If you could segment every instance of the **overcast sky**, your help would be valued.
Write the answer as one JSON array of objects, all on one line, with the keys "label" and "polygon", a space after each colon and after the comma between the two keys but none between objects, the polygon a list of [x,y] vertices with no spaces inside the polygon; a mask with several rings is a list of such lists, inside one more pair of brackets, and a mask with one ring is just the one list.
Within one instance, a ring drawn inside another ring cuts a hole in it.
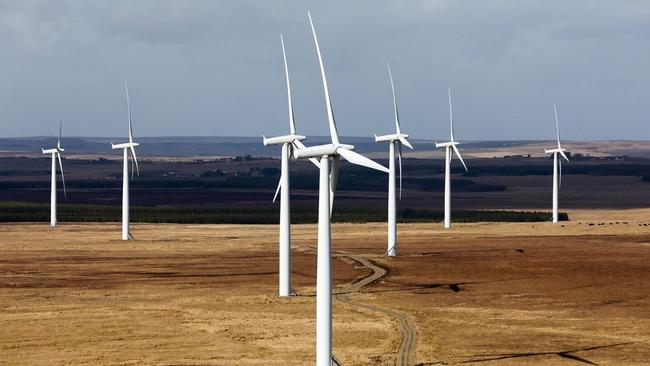
[{"label": "overcast sky", "polygon": [[458,140],[513,139],[549,139],[554,136],[553,103],[558,104],[562,136],[568,139],[650,139],[650,0],[555,0],[305,1],[87,1],[14,1],[0,1],[0,136],[30,136],[55,134],[59,115],[64,119],[64,134],[79,136],[121,136],[126,134],[126,111],[123,83],[127,78],[134,106],[134,132],[136,136],[256,136],[288,133],[286,94],[279,34],[284,33],[293,88],[297,131],[308,136],[328,134],[320,74],[306,12],[312,12],[321,45],[340,135],[361,136],[393,132],[392,103],[385,62],[390,61],[397,89],[403,131],[415,138],[445,139],[448,134],[447,86],[451,86],[454,98],[455,134]]}]

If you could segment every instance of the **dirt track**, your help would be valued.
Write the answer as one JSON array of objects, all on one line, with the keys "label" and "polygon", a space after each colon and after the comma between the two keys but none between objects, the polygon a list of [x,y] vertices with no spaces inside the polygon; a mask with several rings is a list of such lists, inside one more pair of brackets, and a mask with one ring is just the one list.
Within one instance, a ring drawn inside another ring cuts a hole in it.
[{"label": "dirt track", "polygon": [[350,298],[350,294],[354,292],[360,291],[366,286],[383,278],[387,273],[386,269],[375,264],[365,257],[346,253],[338,253],[333,256],[349,258],[368,268],[371,272],[368,276],[364,277],[339,291],[335,294],[335,298],[344,303],[385,314],[395,320],[402,334],[402,339],[397,354],[396,361],[396,365],[401,366],[408,366],[412,365],[415,357],[415,350],[417,334],[416,330],[412,322],[406,314],[400,313],[387,308],[374,305],[365,304],[355,301]]},{"label": "dirt track", "polygon": [[[334,225],[332,231],[335,256],[333,263],[334,290],[342,300],[334,303],[334,351],[343,365],[391,365],[396,363],[420,365],[579,365],[646,365],[650,355],[650,219],[649,211],[625,211],[605,219],[602,212],[575,212],[576,221],[557,226],[546,224],[487,224],[455,225],[450,232],[430,225],[399,225],[400,257],[384,258],[385,228],[381,225]],[[277,227],[269,226],[134,225],[135,242],[119,242],[119,225],[100,225],[65,225],[53,230],[44,225],[0,225],[0,363],[8,365],[59,365],[68,364],[109,365],[310,365],[314,358],[314,296],[281,299],[275,296],[277,283]],[[299,293],[314,293],[315,255],[309,251],[293,250],[293,285]],[[294,249],[315,246],[315,225],[294,226]]]},{"label": "dirt track", "polygon": [[[387,269],[380,267],[364,256],[339,251],[333,254],[333,258],[347,258],[367,268],[370,272],[366,275],[356,279],[351,283],[333,293],[333,297],[340,302],[359,308],[381,313],[386,315],[395,321],[402,335],[402,339],[400,343],[395,362],[396,365],[403,366],[412,365],[414,359],[417,333],[415,328],[408,316],[384,307],[368,304],[361,303],[352,299],[351,295],[363,291],[363,288],[373,283],[382,279],[388,273]],[[314,254],[316,248],[310,247],[308,248],[296,248],[299,250],[306,249]],[[341,361],[334,356],[335,364],[342,365]],[[312,292],[309,296],[315,296]]]}]

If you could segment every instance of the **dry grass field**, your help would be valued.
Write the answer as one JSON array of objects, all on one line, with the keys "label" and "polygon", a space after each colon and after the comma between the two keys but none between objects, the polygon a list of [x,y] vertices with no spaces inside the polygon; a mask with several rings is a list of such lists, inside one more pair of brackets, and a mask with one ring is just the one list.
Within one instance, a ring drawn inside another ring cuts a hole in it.
[{"label": "dry grass field", "polygon": [[[385,224],[338,224],[333,226],[333,275],[336,294],[334,304],[334,355],[344,365],[580,365],[644,365],[650,362],[650,210],[606,211],[568,211],[573,221],[555,225],[548,223],[508,224],[462,224],[444,232],[440,225],[412,224],[399,226],[400,257],[385,258]],[[134,242],[121,242],[118,225],[113,224],[64,224],[53,230],[45,224],[0,224],[0,365],[313,365],[315,326],[315,225],[294,225],[293,276],[297,297],[282,299],[275,296],[277,283],[277,226],[196,225],[133,225]]]}]

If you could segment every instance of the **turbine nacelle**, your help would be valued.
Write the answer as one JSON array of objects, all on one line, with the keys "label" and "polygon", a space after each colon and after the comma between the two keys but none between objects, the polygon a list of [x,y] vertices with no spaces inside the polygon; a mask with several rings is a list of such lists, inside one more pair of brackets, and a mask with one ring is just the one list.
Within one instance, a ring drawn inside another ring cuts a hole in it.
[{"label": "turbine nacelle", "polygon": [[557,153],[559,154],[568,162],[569,160],[566,154],[565,153],[566,149],[560,147],[558,148],[545,150],[545,154],[553,154]]},{"label": "turbine nacelle", "polygon": [[120,149],[133,148],[139,146],[139,143],[129,142],[127,143],[115,144],[111,143],[112,149]]},{"label": "turbine nacelle", "polygon": [[326,144],[324,145],[319,145],[302,148],[294,150],[294,155],[297,159],[312,158],[320,158],[323,156],[334,156],[339,155],[340,150],[342,149],[350,151],[354,150],[354,146],[345,144]]},{"label": "turbine nacelle", "polygon": [[443,148],[455,146],[460,144],[459,142],[453,141],[449,141],[451,142],[447,142],[441,143],[435,142],[436,149],[437,148]]},{"label": "turbine nacelle", "polygon": [[263,143],[265,146],[274,145],[281,145],[287,143],[293,143],[296,141],[300,141],[306,139],[306,137],[301,135],[291,134],[289,135],[273,137],[266,138],[268,137],[263,136]]},{"label": "turbine nacelle", "polygon": [[557,148],[555,149],[549,149],[545,150],[545,154],[548,154],[559,153],[567,151],[566,149],[562,148]]},{"label": "turbine nacelle", "polygon": [[64,149],[60,148],[54,148],[50,149],[42,149],[42,153],[44,154],[59,153],[65,151]]},{"label": "turbine nacelle", "polygon": [[396,133],[397,134],[392,134],[379,136],[375,135],[375,142],[385,142],[400,141],[409,137],[409,135],[408,134]]}]

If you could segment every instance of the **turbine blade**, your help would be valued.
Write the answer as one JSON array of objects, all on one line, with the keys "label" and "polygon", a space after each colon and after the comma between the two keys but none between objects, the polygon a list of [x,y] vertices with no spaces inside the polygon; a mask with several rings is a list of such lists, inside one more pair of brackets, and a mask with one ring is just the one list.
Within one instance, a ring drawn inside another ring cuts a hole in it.
[{"label": "turbine blade", "polygon": [[281,174],[275,194],[273,199],[273,203],[275,203],[281,188],[282,182],[282,175],[284,174]]},{"label": "turbine blade", "polygon": [[397,134],[401,134],[399,119],[398,109],[397,105],[395,89],[391,70],[389,63],[387,63],[387,66],[390,80],[393,99],[394,112],[396,131]]},{"label": "turbine blade", "polygon": [[[294,139],[293,144],[297,149],[302,149],[307,147],[299,140],[295,140]],[[310,161],[318,168],[320,168],[320,162],[315,158],[309,158],[309,162]]]},{"label": "turbine blade", "polygon": [[331,138],[333,145],[339,145],[339,139],[332,108],[328,87],[327,81],[322,58],[316,33],[313,22],[309,11],[308,13],[309,19],[316,48],[319,61],[322,80],[327,110],[328,120]]},{"label": "turbine blade", "polygon": [[402,195],[402,144],[398,141],[396,143],[398,147],[398,155],[399,173],[399,198],[401,201]]},{"label": "turbine blade", "polygon": [[61,157],[60,153],[55,154],[57,155],[59,166],[61,171],[62,183],[64,195],[64,199],[65,197],[67,200],[67,195],[65,183],[64,174],[63,170]]},{"label": "turbine blade", "polygon": [[59,135],[58,134],[57,148],[59,149],[61,148],[60,144],[61,145],[62,125],[62,118],[60,118]]},{"label": "turbine blade", "polygon": [[283,39],[283,35],[281,33],[281,39],[282,49],[284,64],[285,74],[287,87],[288,109],[289,115],[290,129],[291,135],[296,133],[293,108],[292,101],[290,81],[288,67],[286,54],[285,47]]},{"label": "turbine blade", "polygon": [[130,99],[128,91],[128,85],[126,79],[125,81],[125,87],[127,104],[128,120],[128,124],[129,142],[133,143],[132,123],[132,119],[130,103]]},{"label": "turbine blade", "polygon": [[456,146],[457,145],[451,145],[456,155],[459,159],[464,167],[466,171],[468,171],[467,167],[463,159],[462,158],[458,149]]},{"label": "turbine blade", "polygon": [[558,159],[559,167],[559,182],[558,186],[561,187],[562,185],[562,160],[560,159]]},{"label": "turbine blade", "polygon": [[340,157],[334,156],[332,160],[332,165],[330,175],[330,218],[332,213],[335,194],[337,185],[338,177],[340,162]]},{"label": "turbine blade", "polygon": [[409,143],[407,139],[401,136],[399,138],[400,142],[408,147],[412,150],[413,150],[413,148],[411,144]]},{"label": "turbine blade", "polygon": [[556,125],[556,133],[558,148],[560,148],[560,137],[559,126],[557,110],[556,104],[554,104],[555,119]]},{"label": "turbine blade", "polygon": [[[139,176],[139,168],[137,159],[135,151],[135,148],[132,146],[130,146],[130,148],[134,163],[135,163],[135,167],[137,171],[137,175]],[[133,174],[132,175],[133,177]]]},{"label": "turbine blade", "polygon": [[317,168],[320,168],[320,161],[319,163],[318,159],[314,158],[310,158],[309,161],[313,163]]},{"label": "turbine blade", "polygon": [[453,117],[452,100],[450,87],[448,87],[448,95],[449,107],[450,127],[450,141],[453,142],[454,142],[454,136],[453,121]]},{"label": "turbine blade", "polygon": [[337,153],[339,154],[351,163],[362,166],[388,173],[389,171],[387,168],[360,154],[353,151],[342,148],[338,148]]},{"label": "turbine blade", "polygon": [[568,162],[569,160],[565,153],[563,153],[565,152],[561,150],[559,151],[561,156]]}]

